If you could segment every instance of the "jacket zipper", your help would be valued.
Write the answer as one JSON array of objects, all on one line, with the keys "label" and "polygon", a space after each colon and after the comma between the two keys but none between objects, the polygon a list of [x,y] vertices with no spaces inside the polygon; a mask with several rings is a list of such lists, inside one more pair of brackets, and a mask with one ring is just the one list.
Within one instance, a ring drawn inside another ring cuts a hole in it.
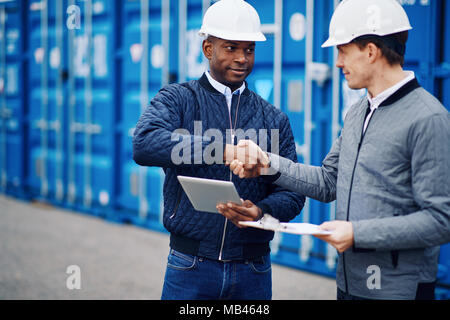
[{"label": "jacket zipper", "polygon": [[169,218],[169,219],[173,219],[175,216],[177,212],[178,207],[181,201],[181,189],[179,186],[178,188],[176,202],[173,213],[172,214]]},{"label": "jacket zipper", "polygon": [[[364,129],[364,124],[367,116],[364,118],[363,123],[363,130],[361,138],[358,145],[357,153],[354,166],[352,172],[349,191],[347,208],[346,221],[349,221],[349,211],[350,207],[351,195],[353,185],[354,175],[359,156],[359,155],[363,140],[368,129],[371,121],[372,120],[377,109],[377,107],[373,112],[365,130]],[[345,292],[348,293],[348,281],[346,271],[345,256],[345,252],[342,253],[343,264],[343,268],[345,284]]]},{"label": "jacket zipper", "polygon": [[[226,231],[227,229],[228,219],[225,218],[225,220],[222,237],[221,246],[220,248],[218,260],[222,260],[223,249],[225,240]],[[231,107],[229,110],[229,116],[231,135],[233,145],[234,143],[234,132],[232,122],[231,111]],[[238,100],[236,108],[235,119],[235,128],[236,128],[238,112],[239,108],[240,100],[240,93],[238,96]],[[232,182],[232,173],[230,170],[229,181]]]},{"label": "jacket zipper", "polygon": [[223,247],[224,245],[226,231],[227,227],[228,219],[225,219],[224,227],[223,230],[221,246],[219,254],[219,256],[218,260],[222,260]]}]

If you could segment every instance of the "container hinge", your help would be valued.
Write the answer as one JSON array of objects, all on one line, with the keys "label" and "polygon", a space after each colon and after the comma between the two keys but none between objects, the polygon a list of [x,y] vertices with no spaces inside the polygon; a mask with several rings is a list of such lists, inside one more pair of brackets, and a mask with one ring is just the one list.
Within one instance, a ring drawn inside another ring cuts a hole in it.
[{"label": "container hinge", "polygon": [[331,78],[331,69],[329,65],[325,63],[314,62],[310,62],[308,65],[307,71],[310,78],[311,79],[317,82],[318,86],[322,87],[326,81],[327,80]]},{"label": "container hinge", "polygon": [[89,134],[100,134],[101,132],[101,126],[97,124],[90,124],[75,122],[74,121],[71,125],[71,132],[75,132],[73,133],[79,132],[83,132]]},{"label": "container hinge", "polygon": [[450,63],[447,62],[443,62],[443,63],[436,67],[435,68],[434,72],[435,76],[441,78],[445,78],[450,77]]}]

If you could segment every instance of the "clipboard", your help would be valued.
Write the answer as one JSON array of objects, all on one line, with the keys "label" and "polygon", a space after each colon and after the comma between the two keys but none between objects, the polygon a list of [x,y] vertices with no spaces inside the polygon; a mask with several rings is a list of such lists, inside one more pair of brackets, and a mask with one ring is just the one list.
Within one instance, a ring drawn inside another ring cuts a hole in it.
[{"label": "clipboard", "polygon": [[258,221],[241,221],[238,223],[245,226],[252,227],[267,230],[275,231],[293,234],[302,235],[328,235],[333,232],[325,230],[320,229],[318,225],[307,223],[280,223],[278,219],[274,218],[268,214],[266,214]]}]

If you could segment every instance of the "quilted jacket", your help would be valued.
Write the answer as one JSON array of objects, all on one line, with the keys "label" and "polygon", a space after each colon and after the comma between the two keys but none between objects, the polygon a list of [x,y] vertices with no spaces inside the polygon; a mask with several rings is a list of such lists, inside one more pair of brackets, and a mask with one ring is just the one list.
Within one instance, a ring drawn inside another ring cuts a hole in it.
[{"label": "quilted jacket", "polygon": [[[266,178],[241,179],[231,174],[230,169],[220,162],[209,164],[205,163],[204,154],[212,148],[222,159],[224,143],[231,142],[230,124],[237,130],[235,142],[253,129],[258,133],[255,138],[257,143],[267,144],[267,151],[277,147],[280,155],[296,162],[297,158],[293,136],[287,116],[247,88],[243,92],[240,97],[233,96],[231,109],[229,113],[225,96],[214,89],[204,74],[200,79],[181,84],[171,84],[161,89],[141,116],[137,124],[133,139],[133,158],[137,164],[145,166],[159,166],[165,170],[164,192],[164,226],[171,234],[171,248],[182,252],[219,260],[238,260],[258,257],[270,252],[269,242],[273,237],[273,232],[250,228],[240,229],[219,214],[200,212],[195,210],[177,180],[177,175],[233,181],[241,198],[250,200],[262,209],[264,213],[268,213],[282,221],[289,221],[299,214],[304,204],[304,197],[273,184]],[[183,149],[183,162],[173,161],[173,150]],[[221,133],[222,137],[209,138],[208,129],[215,129]]]}]

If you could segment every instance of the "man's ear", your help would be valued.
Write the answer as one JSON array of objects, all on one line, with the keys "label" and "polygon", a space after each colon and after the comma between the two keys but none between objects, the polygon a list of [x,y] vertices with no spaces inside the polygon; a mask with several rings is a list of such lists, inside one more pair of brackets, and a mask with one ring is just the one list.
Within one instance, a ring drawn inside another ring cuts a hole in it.
[{"label": "man's ear", "polygon": [[366,47],[367,52],[369,61],[371,63],[375,62],[377,59],[381,58],[382,54],[381,49],[373,43],[371,42],[369,42]]},{"label": "man's ear", "polygon": [[204,56],[209,60],[211,60],[212,56],[213,47],[213,43],[207,39],[205,39],[204,41],[203,39],[202,47]]}]

